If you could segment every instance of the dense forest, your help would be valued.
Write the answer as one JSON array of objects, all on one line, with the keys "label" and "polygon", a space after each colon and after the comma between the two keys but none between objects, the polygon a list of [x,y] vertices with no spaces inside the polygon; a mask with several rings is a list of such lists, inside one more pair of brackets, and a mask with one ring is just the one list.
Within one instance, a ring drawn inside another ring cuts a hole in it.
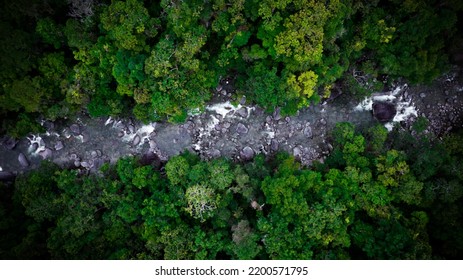
[{"label": "dense forest", "polygon": [[[349,123],[339,123],[327,138],[334,148],[325,161],[304,168],[293,156],[280,152],[270,156],[258,155],[252,160],[237,162],[224,158],[205,161],[188,151],[165,162],[146,162],[136,157],[121,158],[115,165],[106,164],[96,173],[83,174],[76,169],[65,169],[45,160],[39,169],[20,174],[12,181],[0,181],[0,259],[454,259],[463,258],[463,131],[454,130],[439,139],[427,133],[425,120],[420,119],[410,131],[396,129],[390,133],[381,125],[360,130]],[[247,101],[271,112],[279,106],[282,115],[290,115],[339,91],[358,99],[368,96],[400,78],[411,84],[427,84],[450,68],[453,53],[463,46],[461,22],[463,2],[458,0],[235,0],[144,1],[140,0],[19,0],[1,1],[0,30],[0,135],[19,137],[42,130],[38,120],[58,120],[84,114],[94,117],[133,117],[142,122],[163,121],[179,123],[185,121],[191,109],[203,108],[213,97],[219,83],[225,79],[231,83],[234,101],[245,94]]]},{"label": "dense forest", "polygon": [[316,163],[310,168],[303,168],[290,156],[280,153],[266,160],[261,154],[252,161],[238,164],[222,159],[202,161],[195,155],[187,153],[172,158],[164,165],[144,165],[136,158],[121,158],[115,166],[105,165],[99,174],[79,176],[76,170],[64,170],[51,163],[44,162],[40,169],[18,177],[13,184],[1,186],[0,233],[0,258],[106,259],[419,259],[451,259],[463,257],[463,200],[463,146],[463,134],[452,134],[436,145],[430,142],[426,135],[415,131],[415,135],[400,133],[388,136],[386,129],[379,125],[359,134],[350,123],[339,123],[331,136],[334,144],[334,150],[324,163]]}]

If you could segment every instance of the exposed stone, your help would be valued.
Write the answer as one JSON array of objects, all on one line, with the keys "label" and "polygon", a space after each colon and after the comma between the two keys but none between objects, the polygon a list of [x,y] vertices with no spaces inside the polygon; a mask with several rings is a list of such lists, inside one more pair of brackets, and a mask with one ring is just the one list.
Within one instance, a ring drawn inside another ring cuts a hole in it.
[{"label": "exposed stone", "polygon": [[70,127],[70,129],[74,135],[79,135],[80,133],[80,128],[78,124],[72,124]]},{"label": "exposed stone", "polygon": [[81,134],[82,138],[82,142],[85,143],[89,141],[90,139],[89,135],[87,133],[83,133]]},{"label": "exposed stone", "polygon": [[3,143],[6,148],[10,150],[14,149],[17,143],[17,142],[14,138],[10,137],[7,137],[4,141]]},{"label": "exposed stone", "polygon": [[236,132],[240,134],[244,134],[248,133],[248,129],[244,124],[240,123],[238,123],[236,130]]},{"label": "exposed stone", "polygon": [[240,157],[245,160],[249,160],[253,158],[255,153],[254,154],[254,150],[251,147],[247,146],[243,148],[240,153]]},{"label": "exposed stone", "polygon": [[141,139],[139,135],[137,135],[133,138],[132,145],[135,146],[136,146],[140,143]]},{"label": "exposed stone", "polygon": [[223,89],[222,85],[219,84],[216,88],[216,91],[219,92]]},{"label": "exposed stone", "polygon": [[302,151],[299,147],[295,147],[293,150],[293,156],[297,158],[300,158],[302,155]]},{"label": "exposed stone", "polygon": [[118,132],[118,137],[120,138],[124,136],[125,135],[124,130],[123,132],[122,130]]},{"label": "exposed stone", "polygon": [[18,160],[21,166],[23,167],[27,167],[29,166],[29,162],[26,157],[23,153],[20,153],[18,156]]},{"label": "exposed stone", "polygon": [[387,122],[392,120],[396,114],[397,112],[394,104],[386,102],[378,102],[373,104],[373,115],[381,122]]},{"label": "exposed stone", "polygon": [[236,114],[243,118],[247,118],[248,114],[247,109],[244,107],[241,108],[236,111]]},{"label": "exposed stone", "polygon": [[319,120],[321,121],[319,121],[321,125],[326,125],[327,123],[327,121],[323,118],[321,119]]},{"label": "exposed stone", "polygon": [[57,141],[54,146],[55,150],[58,151],[64,148],[64,146],[62,142],[63,141]]},{"label": "exposed stone", "polygon": [[135,129],[134,125],[130,124],[128,126],[128,132],[129,130],[130,134],[134,134],[135,133]]},{"label": "exposed stone", "polygon": [[100,157],[102,156],[102,151],[98,149],[97,151],[96,149],[97,156]]},{"label": "exposed stone", "polygon": [[215,158],[217,158],[221,156],[221,152],[217,149],[213,148],[215,149],[211,149],[209,152],[210,157]]},{"label": "exposed stone", "polygon": [[151,140],[149,141],[150,149],[155,150],[153,149],[157,148],[157,145],[155,141],[153,140]]},{"label": "exposed stone", "polygon": [[308,122],[305,126],[304,131],[303,129],[303,133],[306,137],[311,138],[313,137],[312,129],[309,123]]},{"label": "exposed stone", "polygon": [[419,94],[420,98],[425,98],[426,96],[427,95],[423,92]]},{"label": "exposed stone", "polygon": [[11,172],[4,171],[0,171],[0,180],[7,180],[12,179],[14,178],[14,174]]},{"label": "exposed stone", "polygon": [[239,102],[241,105],[245,105],[246,103],[246,96],[243,95],[240,100]]},{"label": "exposed stone", "polygon": [[272,121],[272,117],[271,116],[267,116],[266,118],[266,122],[269,123],[273,122]]},{"label": "exposed stone", "polygon": [[277,151],[279,147],[279,144],[277,140],[276,139],[272,139],[271,141],[270,148],[272,151]]},{"label": "exposed stone", "polygon": [[229,122],[224,122],[223,125],[223,127],[228,129],[229,127],[230,129],[231,123]]},{"label": "exposed stone", "polygon": [[278,109],[277,107],[273,113],[273,118],[275,121],[279,121],[281,118],[280,112],[280,108],[278,106]]},{"label": "exposed stone", "polygon": [[43,160],[52,158],[53,152],[51,149],[47,148],[44,149],[46,150],[41,151],[38,153],[42,158]]},{"label": "exposed stone", "polygon": [[98,156],[96,151],[92,151],[91,154],[92,158],[97,158],[97,156]]},{"label": "exposed stone", "polygon": [[81,165],[81,164],[80,160],[75,160],[74,163],[75,168],[76,167],[80,167]]},{"label": "exposed stone", "polygon": [[72,160],[76,160],[77,158],[77,154],[74,153],[70,155],[70,159]]},{"label": "exposed stone", "polygon": [[88,162],[84,161],[82,161],[81,163],[80,161],[80,165],[85,168],[89,168],[90,166]]}]

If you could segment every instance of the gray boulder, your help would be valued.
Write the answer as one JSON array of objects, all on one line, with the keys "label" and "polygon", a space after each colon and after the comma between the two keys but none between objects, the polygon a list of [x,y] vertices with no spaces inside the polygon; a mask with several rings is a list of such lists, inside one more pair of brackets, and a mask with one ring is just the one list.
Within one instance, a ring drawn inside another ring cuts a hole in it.
[{"label": "gray boulder", "polygon": [[243,118],[247,118],[248,114],[247,109],[244,107],[241,108],[236,111],[236,114]]},{"label": "gray boulder", "polygon": [[26,157],[23,153],[20,153],[18,156],[18,160],[21,166],[23,167],[27,167],[29,166],[29,162]]},{"label": "gray boulder", "polygon": [[5,139],[3,143],[6,148],[10,150],[14,149],[17,143],[17,142],[14,138],[10,137],[6,138],[8,139]]},{"label": "gray boulder", "polygon": [[308,122],[305,126],[304,131],[303,129],[303,133],[306,137],[311,138],[312,138],[313,134],[312,129],[309,123]]},{"label": "gray boulder", "polygon": [[57,141],[54,147],[55,147],[55,150],[58,151],[64,148],[64,146],[62,142],[63,141]]},{"label": "gray boulder", "polygon": [[132,145],[135,146],[136,146],[140,143],[141,139],[139,135],[137,135],[133,138]]},{"label": "gray boulder", "polygon": [[251,147],[247,146],[243,148],[240,153],[240,157],[245,160],[249,160],[253,158],[255,154],[254,150]]},{"label": "gray boulder", "polygon": [[42,158],[43,160],[51,158],[53,154],[52,150],[48,148],[45,148],[45,150],[41,151],[38,153]]},{"label": "gray boulder", "polygon": [[70,129],[74,135],[79,135],[80,133],[80,128],[78,124],[72,124],[70,127]]},{"label": "gray boulder", "polygon": [[277,151],[279,147],[279,144],[277,140],[276,139],[272,139],[270,145],[270,149],[273,151]]},{"label": "gray boulder", "polygon": [[236,132],[240,134],[244,134],[248,133],[248,129],[244,124],[240,123],[238,123],[236,130]]},{"label": "gray boulder", "polygon": [[376,119],[381,122],[388,122],[392,120],[396,114],[397,112],[395,105],[393,103],[385,102],[377,102],[373,104],[373,114]]}]

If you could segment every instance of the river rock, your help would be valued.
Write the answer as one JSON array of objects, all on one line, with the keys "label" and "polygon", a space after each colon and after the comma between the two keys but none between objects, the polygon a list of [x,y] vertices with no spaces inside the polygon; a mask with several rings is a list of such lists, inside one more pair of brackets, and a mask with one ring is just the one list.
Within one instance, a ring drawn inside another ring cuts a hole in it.
[{"label": "river rock", "polygon": [[14,149],[17,143],[17,142],[14,138],[10,137],[7,137],[4,141],[3,143],[6,148],[10,150]]},{"label": "river rock", "polygon": [[277,140],[276,139],[272,139],[270,145],[270,149],[273,151],[277,151],[279,147],[279,144]]},{"label": "river rock", "polygon": [[137,135],[133,138],[132,145],[135,146],[136,146],[140,143],[141,139],[139,135]]},{"label": "river rock", "polygon": [[130,134],[134,134],[135,133],[135,129],[134,125],[130,124],[128,125],[128,129],[130,133]]},{"label": "river rock", "polygon": [[394,104],[386,102],[378,102],[373,104],[373,116],[381,122],[387,122],[392,120],[396,114],[397,112]]},{"label": "river rock", "polygon": [[81,165],[81,164],[80,160],[75,160],[74,163],[75,168],[76,167],[80,167]]},{"label": "river rock", "polygon": [[246,96],[243,95],[240,100],[240,102],[239,100],[240,105],[245,105],[246,101]]},{"label": "river rock", "polygon": [[80,128],[78,124],[73,124],[70,126],[70,130],[76,135],[79,135],[80,133]]},{"label": "river rock", "polygon": [[82,161],[81,163],[80,161],[80,165],[85,168],[89,168],[90,166],[88,162],[84,161]]},{"label": "river rock", "polygon": [[81,135],[82,137],[82,143],[85,143],[89,141],[90,139],[89,135],[88,134],[83,132]]},{"label": "river rock", "polygon": [[307,123],[305,126],[305,127],[303,131],[303,133],[306,137],[311,138],[313,137],[312,129],[310,125],[310,124]]},{"label": "river rock", "polygon": [[4,171],[0,171],[0,180],[8,180],[14,178],[15,175],[11,172]]},{"label": "river rock", "polygon": [[247,109],[244,107],[241,108],[236,111],[236,114],[243,118],[247,118],[248,114]]},{"label": "river rock", "polygon": [[53,154],[53,151],[51,149],[47,148],[44,149],[46,150],[41,151],[38,153],[42,158],[43,160],[51,158]]},{"label": "river rock", "polygon": [[273,113],[273,118],[275,121],[279,121],[281,119],[280,108],[278,107]]},{"label": "river rock", "polygon": [[18,160],[20,164],[22,167],[26,167],[29,166],[29,162],[26,157],[23,153],[20,153],[18,156]]},{"label": "river rock", "polygon": [[96,151],[91,151],[91,154],[92,158],[97,158],[98,156]]},{"label": "river rock", "polygon": [[300,158],[302,155],[302,151],[299,147],[295,147],[293,150],[293,156],[297,158]]},{"label": "river rock", "polygon": [[126,133],[122,130],[120,130],[117,135],[119,138],[123,137],[125,134]]},{"label": "river rock", "polygon": [[244,124],[240,123],[238,123],[236,130],[236,132],[240,134],[244,134],[248,133],[248,129]]},{"label": "river rock", "polygon": [[58,151],[64,148],[64,146],[62,142],[63,141],[57,141],[54,147],[56,151]]},{"label": "river rock", "polygon": [[221,152],[217,149],[213,148],[215,149],[212,149],[209,151],[208,152],[210,156],[210,157],[215,158],[217,158],[221,156]]},{"label": "river rock", "polygon": [[245,160],[249,160],[253,158],[255,153],[253,149],[251,147],[247,146],[243,148],[240,153],[240,157]]},{"label": "river rock", "polygon": [[96,169],[100,169],[101,167],[105,162],[102,158],[96,158],[93,163],[93,168]]}]

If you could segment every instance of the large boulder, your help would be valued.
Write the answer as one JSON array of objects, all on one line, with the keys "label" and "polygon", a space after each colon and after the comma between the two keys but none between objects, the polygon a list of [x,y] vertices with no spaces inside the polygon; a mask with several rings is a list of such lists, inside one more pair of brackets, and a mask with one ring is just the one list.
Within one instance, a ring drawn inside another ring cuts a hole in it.
[{"label": "large boulder", "polygon": [[74,135],[79,135],[80,133],[80,128],[78,124],[72,124],[70,127],[70,129]]},{"label": "large boulder", "polygon": [[53,152],[51,149],[47,148],[45,148],[45,149],[41,151],[38,153],[42,158],[43,160],[52,158]]},{"label": "large boulder", "polygon": [[242,134],[246,134],[248,132],[248,128],[243,124],[242,123],[238,123],[236,130],[237,133]]},{"label": "large boulder", "polygon": [[251,147],[247,146],[243,148],[240,153],[240,157],[245,160],[249,160],[253,158],[255,154],[254,150]]},{"label": "large boulder", "polygon": [[385,102],[375,102],[372,107],[373,109],[373,114],[375,118],[381,122],[387,122],[392,121],[397,112],[395,105],[393,103]]},{"label": "large boulder", "polygon": [[29,166],[29,162],[26,157],[23,153],[20,153],[18,156],[18,160],[21,166],[23,167],[27,167]]},{"label": "large boulder", "polygon": [[6,137],[8,138],[4,139],[3,145],[8,149],[10,150],[14,149],[18,141],[11,137]]}]

